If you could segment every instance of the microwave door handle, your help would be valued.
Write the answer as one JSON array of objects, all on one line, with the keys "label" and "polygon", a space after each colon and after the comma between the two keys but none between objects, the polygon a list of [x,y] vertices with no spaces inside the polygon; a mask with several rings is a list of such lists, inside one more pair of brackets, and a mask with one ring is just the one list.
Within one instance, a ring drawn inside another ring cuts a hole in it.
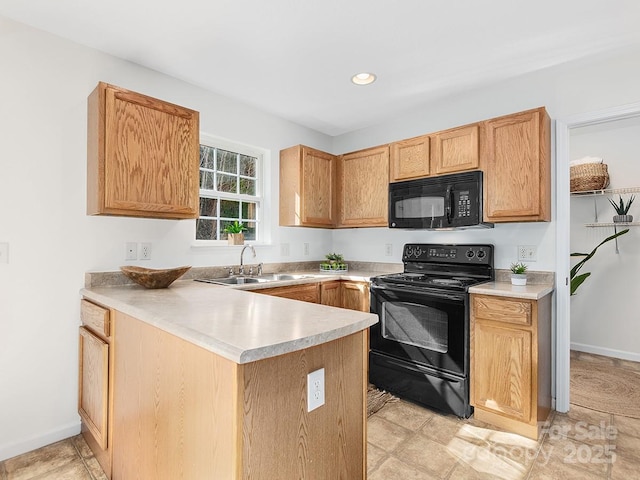
[{"label": "microwave door handle", "polygon": [[451,224],[451,221],[453,217],[453,188],[452,186],[448,186],[446,192],[446,215],[448,224]]}]

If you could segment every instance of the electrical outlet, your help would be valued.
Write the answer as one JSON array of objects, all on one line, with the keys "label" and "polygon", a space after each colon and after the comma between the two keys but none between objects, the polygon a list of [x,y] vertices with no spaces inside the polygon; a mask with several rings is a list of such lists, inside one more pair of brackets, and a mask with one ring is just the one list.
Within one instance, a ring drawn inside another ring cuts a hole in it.
[{"label": "electrical outlet", "polygon": [[9,262],[9,243],[3,242],[1,243],[0,244],[0,264],[5,263],[3,264],[8,264]]},{"label": "electrical outlet", "polygon": [[307,375],[307,389],[308,413],[325,404],[325,372],[324,367],[320,369],[312,372]]},{"label": "electrical outlet", "polygon": [[125,260],[137,260],[138,246],[139,245],[135,242],[127,242],[125,245],[126,249],[125,258]]},{"label": "electrical outlet", "polygon": [[151,258],[152,244],[150,243],[141,243],[140,246],[140,260],[150,260]]},{"label": "electrical outlet", "polygon": [[282,243],[280,246],[281,257],[282,256],[290,256],[290,244],[288,243]]},{"label": "electrical outlet", "polygon": [[385,245],[385,256],[392,256],[393,252],[393,244],[389,243],[388,243],[386,244]]},{"label": "electrical outlet", "polygon": [[518,261],[522,261],[535,262],[537,258],[537,246],[518,246],[518,250],[517,255]]},{"label": "electrical outlet", "polygon": [[309,243],[304,243],[303,248],[303,252],[306,257],[307,255],[308,257],[310,248],[309,247]]}]

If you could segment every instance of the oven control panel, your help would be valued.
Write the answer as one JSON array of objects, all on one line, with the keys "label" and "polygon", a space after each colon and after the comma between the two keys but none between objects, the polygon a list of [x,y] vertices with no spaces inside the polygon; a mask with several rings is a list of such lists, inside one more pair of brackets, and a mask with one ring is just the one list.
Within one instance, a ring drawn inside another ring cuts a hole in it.
[{"label": "oven control panel", "polygon": [[405,244],[403,252],[403,262],[432,262],[493,265],[493,245],[484,244],[480,245],[476,244]]}]

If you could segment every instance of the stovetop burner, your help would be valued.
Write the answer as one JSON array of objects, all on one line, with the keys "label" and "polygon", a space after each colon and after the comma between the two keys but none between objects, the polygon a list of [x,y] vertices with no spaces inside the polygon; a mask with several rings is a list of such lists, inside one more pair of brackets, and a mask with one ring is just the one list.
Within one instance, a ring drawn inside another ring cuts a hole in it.
[{"label": "stovetop burner", "polygon": [[447,245],[425,244],[406,244],[403,253],[404,272],[395,274],[383,275],[372,279],[376,283],[388,282],[398,285],[408,285],[414,288],[426,287],[445,290],[466,291],[469,286],[488,281],[494,279],[493,268],[493,245]]}]

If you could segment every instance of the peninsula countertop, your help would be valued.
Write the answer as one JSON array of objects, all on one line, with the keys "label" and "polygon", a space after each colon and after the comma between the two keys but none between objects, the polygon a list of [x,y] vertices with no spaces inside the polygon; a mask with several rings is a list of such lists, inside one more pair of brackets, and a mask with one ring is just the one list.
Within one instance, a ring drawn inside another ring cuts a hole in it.
[{"label": "peninsula countertop", "polygon": [[365,329],[378,322],[378,317],[374,314],[310,303],[254,293],[241,289],[198,282],[191,280],[178,281],[164,289],[147,289],[136,285],[83,288],[80,292],[83,297],[131,316],[237,363],[247,363],[319,345]]}]

